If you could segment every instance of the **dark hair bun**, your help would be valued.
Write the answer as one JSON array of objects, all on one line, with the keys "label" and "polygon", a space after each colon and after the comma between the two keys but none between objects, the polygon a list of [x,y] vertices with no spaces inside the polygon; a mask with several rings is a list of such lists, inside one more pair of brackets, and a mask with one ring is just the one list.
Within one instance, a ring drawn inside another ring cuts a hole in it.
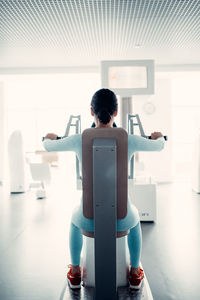
[{"label": "dark hair bun", "polygon": [[97,116],[100,121],[104,124],[106,124],[110,122],[111,116],[108,111],[105,110],[101,110],[101,111],[97,113]]}]

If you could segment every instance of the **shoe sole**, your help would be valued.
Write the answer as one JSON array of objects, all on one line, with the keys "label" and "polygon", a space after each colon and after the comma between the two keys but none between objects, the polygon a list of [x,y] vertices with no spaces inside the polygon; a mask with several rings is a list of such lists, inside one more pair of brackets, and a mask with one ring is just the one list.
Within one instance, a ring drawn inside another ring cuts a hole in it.
[{"label": "shoe sole", "polygon": [[135,286],[130,284],[129,282],[129,285],[132,290],[133,289],[140,289],[142,285],[143,280],[142,282],[141,280],[140,284]]},{"label": "shoe sole", "polygon": [[81,288],[81,284],[79,285],[72,285],[69,279],[68,278],[68,283],[71,289],[80,289]]}]

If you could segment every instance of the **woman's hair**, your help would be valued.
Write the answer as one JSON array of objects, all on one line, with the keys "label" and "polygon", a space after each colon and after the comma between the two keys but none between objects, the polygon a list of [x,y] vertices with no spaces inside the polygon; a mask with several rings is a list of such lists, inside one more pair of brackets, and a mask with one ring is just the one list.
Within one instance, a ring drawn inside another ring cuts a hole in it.
[{"label": "woman's hair", "polygon": [[117,98],[115,94],[115,93],[108,89],[100,89],[93,95],[91,103],[92,108],[94,113],[100,121],[101,122],[104,124],[105,124],[109,123],[111,118],[118,107]]}]

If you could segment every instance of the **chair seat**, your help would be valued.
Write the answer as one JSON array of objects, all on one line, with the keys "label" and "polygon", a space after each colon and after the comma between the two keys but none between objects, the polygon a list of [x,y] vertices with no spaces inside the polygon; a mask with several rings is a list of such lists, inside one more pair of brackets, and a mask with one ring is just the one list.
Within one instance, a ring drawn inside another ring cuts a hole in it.
[{"label": "chair seat", "polygon": [[[94,238],[94,232],[92,232],[86,231],[82,229],[82,234],[88,237]],[[129,234],[129,230],[125,231],[123,231],[117,232],[117,238],[119,238],[125,236]]]}]

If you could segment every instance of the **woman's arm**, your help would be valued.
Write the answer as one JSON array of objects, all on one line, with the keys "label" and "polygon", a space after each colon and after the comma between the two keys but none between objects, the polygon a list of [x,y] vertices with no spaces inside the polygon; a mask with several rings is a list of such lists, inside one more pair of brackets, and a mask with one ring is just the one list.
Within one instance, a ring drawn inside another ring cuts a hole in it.
[{"label": "woman's arm", "polygon": [[52,133],[50,133],[45,136],[43,143],[43,145],[46,151],[52,152],[57,151],[77,151],[77,147],[79,147],[80,138],[81,138],[79,134],[74,135],[60,139],[57,139],[57,135]]},{"label": "woman's arm", "polygon": [[159,132],[155,132],[151,134],[151,139],[147,139],[140,136],[133,135],[129,135],[128,138],[129,145],[130,149],[134,152],[143,151],[161,151],[164,147],[164,139],[161,133]]}]

